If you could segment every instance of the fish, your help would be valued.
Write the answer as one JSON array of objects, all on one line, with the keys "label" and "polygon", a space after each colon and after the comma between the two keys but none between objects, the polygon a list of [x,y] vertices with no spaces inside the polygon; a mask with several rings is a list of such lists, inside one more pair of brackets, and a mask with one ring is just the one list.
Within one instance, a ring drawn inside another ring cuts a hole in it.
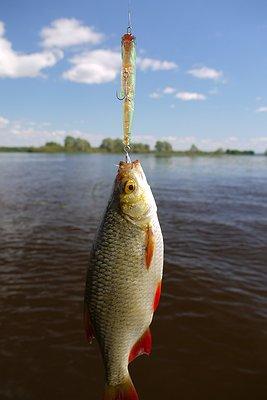
[{"label": "fish", "polygon": [[136,68],[136,53],[135,36],[130,33],[127,33],[122,36],[121,43],[122,69],[121,67],[121,93],[119,99],[123,101],[123,142],[125,147],[128,148],[130,144],[130,141],[132,125],[134,109],[135,88]]},{"label": "fish", "polygon": [[160,298],[163,267],[163,238],[157,214],[157,207],[152,192],[148,183],[140,162],[137,160],[132,162],[120,161],[109,201],[92,247],[86,279],[84,302],[84,321],[86,337],[90,344],[94,336],[98,342],[103,361],[105,374],[105,381],[104,400],[138,400],[138,395],[128,371],[128,364],[141,354],[151,354],[152,338],[150,328],[154,313],[158,306]]}]

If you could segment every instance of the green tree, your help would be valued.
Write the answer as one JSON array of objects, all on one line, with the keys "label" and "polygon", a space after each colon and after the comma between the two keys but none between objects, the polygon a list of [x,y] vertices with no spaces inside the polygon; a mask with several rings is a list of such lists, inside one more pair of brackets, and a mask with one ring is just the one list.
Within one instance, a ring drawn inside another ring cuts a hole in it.
[{"label": "green tree", "polygon": [[[42,147],[35,149],[38,151],[52,153],[62,152],[64,150],[62,146],[58,143],[54,142],[50,141],[52,142],[47,142],[44,146],[40,146]],[[34,150],[34,148],[30,149],[29,148],[29,152],[33,152]]]},{"label": "green tree", "polygon": [[219,148],[215,150],[214,153],[214,154],[218,155],[222,155],[226,152],[221,148]]},{"label": "green tree", "polygon": [[47,147],[60,146],[58,143],[52,141],[50,142],[46,142],[45,145]]},{"label": "green tree", "polygon": [[90,143],[86,140],[85,139],[77,138],[75,142],[75,147],[76,151],[81,152],[89,152],[91,151],[91,147]]},{"label": "green tree", "polygon": [[66,136],[64,142],[64,146],[66,150],[70,151],[74,151],[76,139],[74,137],[70,136]]},{"label": "green tree", "polygon": [[108,152],[112,152],[113,150],[113,140],[110,138],[105,138],[104,140],[103,138],[102,144],[101,142],[100,148]]},{"label": "green tree", "polygon": [[131,147],[131,151],[134,153],[146,153],[150,152],[150,146],[148,144],[140,143],[132,143]]},{"label": "green tree", "polygon": [[121,139],[117,138],[118,139],[114,139],[113,144],[114,142],[114,152],[119,153],[123,151],[123,147],[124,147]]},{"label": "green tree", "polygon": [[75,152],[90,152],[91,150],[91,146],[90,144],[87,140],[79,138],[75,138],[71,136],[68,136],[65,138],[64,145],[66,151]]},{"label": "green tree", "polygon": [[200,151],[195,144],[192,144],[192,145],[189,151],[191,153],[199,153]]},{"label": "green tree", "polygon": [[123,151],[123,144],[121,139],[104,138],[100,146],[100,149],[104,150],[107,152],[112,152],[114,153]]},{"label": "green tree", "polygon": [[169,142],[165,141],[157,141],[155,145],[155,150],[160,153],[166,152],[164,153],[171,152],[172,152],[172,146]]}]

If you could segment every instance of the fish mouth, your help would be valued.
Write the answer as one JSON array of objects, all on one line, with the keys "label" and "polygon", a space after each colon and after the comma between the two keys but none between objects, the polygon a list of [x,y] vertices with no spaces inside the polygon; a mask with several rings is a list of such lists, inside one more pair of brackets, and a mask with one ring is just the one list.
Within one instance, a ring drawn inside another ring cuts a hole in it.
[{"label": "fish mouth", "polygon": [[139,160],[135,160],[135,161],[128,163],[124,161],[120,161],[117,176],[117,180],[121,180],[122,179],[126,176],[133,170],[140,171],[141,173],[141,165]]},{"label": "fish mouth", "polygon": [[139,160],[135,160],[135,161],[128,163],[130,162],[120,161],[119,166],[119,170],[120,168],[125,169],[132,169],[138,166],[139,165],[141,165]]}]

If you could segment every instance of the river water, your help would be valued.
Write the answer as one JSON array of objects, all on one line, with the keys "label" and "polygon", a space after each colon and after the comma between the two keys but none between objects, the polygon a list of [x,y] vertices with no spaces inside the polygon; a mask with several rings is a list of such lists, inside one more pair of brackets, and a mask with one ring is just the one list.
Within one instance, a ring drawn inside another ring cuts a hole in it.
[{"label": "river water", "polygon": [[[130,367],[132,378],[142,400],[178,399],[183,400],[266,400],[267,385],[267,157],[258,156],[189,158],[185,157],[160,158],[139,155],[156,199],[165,242],[165,259],[163,291],[160,305],[152,325],[153,352],[150,357],[139,357]],[[90,247],[110,191],[119,159],[118,155],[96,155],[0,154],[0,329],[0,400],[100,400],[103,390],[103,368],[96,343],[89,345],[85,344],[82,320],[84,281]]]}]

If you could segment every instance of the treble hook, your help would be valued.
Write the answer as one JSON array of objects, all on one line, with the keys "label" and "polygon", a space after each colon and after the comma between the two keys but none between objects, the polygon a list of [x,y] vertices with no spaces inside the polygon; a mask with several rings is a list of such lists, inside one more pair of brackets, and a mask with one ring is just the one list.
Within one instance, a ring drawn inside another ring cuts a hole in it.
[{"label": "treble hook", "polygon": [[119,97],[117,90],[116,93],[116,98],[121,101],[125,99],[126,95],[124,93],[123,97]]}]

